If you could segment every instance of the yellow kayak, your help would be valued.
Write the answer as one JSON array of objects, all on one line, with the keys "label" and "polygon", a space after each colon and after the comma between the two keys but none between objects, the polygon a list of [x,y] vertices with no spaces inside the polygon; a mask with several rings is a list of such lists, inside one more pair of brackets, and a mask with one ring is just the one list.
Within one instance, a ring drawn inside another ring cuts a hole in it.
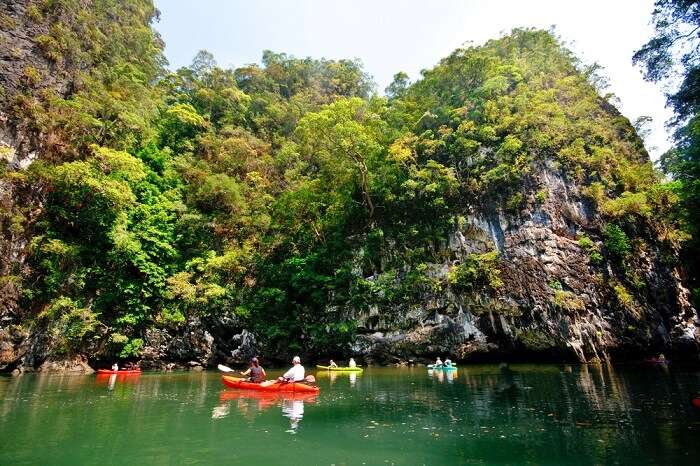
[{"label": "yellow kayak", "polygon": [[341,366],[335,367],[317,365],[316,367],[320,369],[331,371],[346,372],[363,372],[363,369],[360,367],[339,367]]}]

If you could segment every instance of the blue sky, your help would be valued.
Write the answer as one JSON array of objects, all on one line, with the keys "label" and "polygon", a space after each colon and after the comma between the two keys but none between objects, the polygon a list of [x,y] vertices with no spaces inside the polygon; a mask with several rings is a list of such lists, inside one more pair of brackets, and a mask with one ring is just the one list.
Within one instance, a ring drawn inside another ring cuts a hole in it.
[{"label": "blue sky", "polygon": [[213,53],[220,66],[230,67],[259,62],[264,49],[268,49],[301,57],[358,58],[377,83],[377,89],[382,92],[397,71],[405,71],[415,80],[422,69],[429,68],[453,50],[470,42],[478,44],[499,36],[515,27],[555,27],[557,32],[583,61],[601,63],[610,79],[611,90],[619,97],[622,112],[632,120],[643,115],[653,116],[654,120],[647,144],[655,158],[669,147],[664,123],[671,115],[664,107],[663,91],[657,86],[643,81],[640,71],[631,65],[631,54],[650,37],[652,30],[649,24],[653,0],[589,0],[585,2],[569,0],[480,0],[351,0],[156,0],[162,18],[156,26],[166,43],[166,55],[172,68],[188,65],[198,50],[205,49]]}]

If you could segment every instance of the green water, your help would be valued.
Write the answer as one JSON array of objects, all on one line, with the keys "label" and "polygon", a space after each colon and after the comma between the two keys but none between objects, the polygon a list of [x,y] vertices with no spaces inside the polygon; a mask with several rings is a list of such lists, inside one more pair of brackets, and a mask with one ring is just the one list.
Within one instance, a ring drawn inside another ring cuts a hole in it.
[{"label": "green water", "polygon": [[339,465],[548,464],[700,464],[700,413],[689,404],[690,396],[700,390],[700,371],[670,367],[614,369],[604,366],[511,365],[508,372],[494,365],[461,367],[457,373],[429,374],[425,368],[370,368],[362,375],[318,373],[320,396],[302,399],[267,397],[223,388],[218,373],[144,374],[135,378],[99,379],[94,376],[25,376],[0,378],[0,465],[165,464]]}]

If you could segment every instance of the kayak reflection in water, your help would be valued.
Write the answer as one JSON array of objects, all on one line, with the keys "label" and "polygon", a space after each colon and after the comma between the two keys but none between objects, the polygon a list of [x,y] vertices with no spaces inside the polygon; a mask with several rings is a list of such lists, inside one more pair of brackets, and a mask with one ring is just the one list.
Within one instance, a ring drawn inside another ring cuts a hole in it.
[{"label": "kayak reflection in water", "polygon": [[249,390],[239,391],[223,390],[219,397],[219,404],[212,409],[212,419],[220,419],[229,415],[231,406],[235,406],[243,417],[251,419],[271,407],[280,406],[283,416],[290,420],[290,429],[286,432],[296,433],[304,413],[304,403],[316,403],[318,396],[314,393],[299,393],[269,392]]},{"label": "kayak reflection in water", "polygon": [[254,383],[260,383],[265,381],[266,377],[266,373],[264,369],[260,366],[258,358],[256,357],[251,359],[251,364],[249,368],[245,372],[241,372],[241,374],[248,377],[248,381]]},{"label": "kayak reflection in water", "polygon": [[285,432],[292,433],[296,433],[300,422],[303,417],[304,411],[304,401],[300,399],[284,399],[282,406],[282,415],[290,419],[290,429]]},{"label": "kayak reflection in water", "polygon": [[441,367],[437,369],[428,369],[428,375],[437,377],[437,378],[440,383],[444,383],[446,379],[448,383],[452,383],[457,375],[457,370],[445,370]]}]

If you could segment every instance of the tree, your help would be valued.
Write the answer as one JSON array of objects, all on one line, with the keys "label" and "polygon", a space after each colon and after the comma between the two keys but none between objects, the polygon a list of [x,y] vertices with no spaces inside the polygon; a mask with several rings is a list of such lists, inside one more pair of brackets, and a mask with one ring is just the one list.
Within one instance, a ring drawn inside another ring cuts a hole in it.
[{"label": "tree", "polygon": [[370,222],[374,221],[375,207],[371,192],[372,175],[370,167],[384,149],[380,143],[382,136],[382,123],[378,115],[372,111],[367,102],[357,98],[339,100],[319,112],[306,115],[299,123],[297,133],[302,151],[315,159],[331,186],[341,186],[349,180],[356,181],[360,189]]},{"label": "tree", "polygon": [[[675,147],[661,157],[660,164],[662,169],[680,183],[679,191],[682,201],[682,209],[681,216],[685,219],[687,228],[694,238],[688,245],[687,256],[697,258],[700,253],[700,3],[696,0],[656,0],[652,20],[656,35],[640,48],[633,56],[634,63],[643,66],[646,80],[670,83],[673,79],[682,78],[680,86],[666,96],[668,104],[674,111],[674,117],[669,126],[674,129]],[[698,280],[697,261],[688,261],[694,280]]]},{"label": "tree", "polygon": [[389,85],[385,90],[386,95],[390,99],[400,98],[404,96],[408,88],[410,80],[409,79],[408,74],[402,71],[395,74],[392,81]]},{"label": "tree", "polygon": [[193,72],[195,76],[200,77],[204,76],[206,73],[210,73],[216,66],[216,62],[213,55],[209,52],[205,50],[200,50],[195,56],[190,66],[190,68]]}]

